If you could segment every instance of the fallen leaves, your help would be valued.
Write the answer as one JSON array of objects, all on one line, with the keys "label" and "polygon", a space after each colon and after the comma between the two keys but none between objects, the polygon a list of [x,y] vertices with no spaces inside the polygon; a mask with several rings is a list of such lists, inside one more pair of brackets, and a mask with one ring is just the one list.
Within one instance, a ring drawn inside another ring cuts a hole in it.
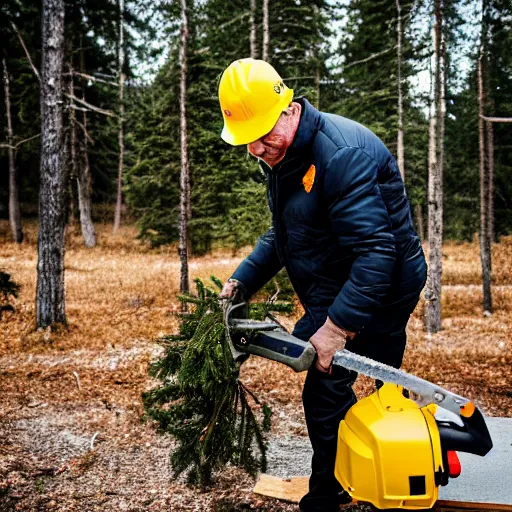
[{"label": "fallen leaves", "polygon": [[[1,322],[0,351],[0,439],[0,498],[15,510],[101,511],[106,510],[193,511],[251,510],[280,512],[296,510],[296,506],[256,497],[251,492],[254,481],[231,468],[218,476],[215,487],[202,494],[190,490],[181,482],[171,480],[168,456],[173,441],[155,433],[152,424],[140,422],[144,415],[139,394],[151,386],[147,373],[148,362],[158,356],[163,348],[151,341],[177,329],[177,301],[179,262],[173,246],[151,251],[135,238],[136,229],[127,225],[114,240],[109,225],[98,225],[99,247],[84,249],[78,233],[67,234],[66,281],[69,328],[59,331],[35,331],[36,224],[27,223],[27,242],[20,247],[10,242],[7,222],[0,221],[0,268],[5,268],[22,287],[13,313],[5,313]],[[495,312],[489,318],[482,315],[479,254],[477,243],[444,245],[443,331],[428,338],[422,328],[421,305],[410,320],[404,368],[472,399],[490,415],[512,417],[512,237],[494,245],[493,268]],[[253,357],[243,364],[241,378],[276,411],[274,435],[306,435],[301,399],[304,376],[276,363]],[[226,252],[190,260],[191,277],[229,276],[242,258]],[[373,380],[360,376],[354,386],[359,397],[374,391]],[[282,320],[291,329],[294,318]]]}]

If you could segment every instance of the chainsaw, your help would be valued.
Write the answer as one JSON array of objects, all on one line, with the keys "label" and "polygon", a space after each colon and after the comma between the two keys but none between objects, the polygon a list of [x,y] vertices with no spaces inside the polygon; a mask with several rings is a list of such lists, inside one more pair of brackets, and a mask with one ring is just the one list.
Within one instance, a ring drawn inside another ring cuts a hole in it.
[{"label": "chainsaw", "polygon": [[[336,478],[353,499],[373,504],[378,509],[398,508],[415,510],[431,508],[437,500],[439,486],[448,484],[449,479],[458,477],[462,469],[456,451],[484,456],[492,449],[492,441],[482,412],[474,403],[435,384],[395,368],[344,349],[335,353],[332,363],[333,370],[343,367],[385,383],[381,388],[352,406],[339,426],[335,471]],[[312,345],[291,335],[273,318],[261,321],[247,319],[248,306],[246,302],[225,301],[224,316],[230,349],[235,361],[242,362],[252,354],[285,364],[297,372],[307,371],[315,361],[316,351]]]}]

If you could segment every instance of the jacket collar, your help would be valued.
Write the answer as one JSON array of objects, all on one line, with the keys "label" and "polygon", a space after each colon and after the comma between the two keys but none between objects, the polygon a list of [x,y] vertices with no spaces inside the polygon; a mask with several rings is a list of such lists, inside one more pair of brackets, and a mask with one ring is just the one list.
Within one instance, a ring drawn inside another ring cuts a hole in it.
[{"label": "jacket collar", "polygon": [[293,172],[302,163],[306,163],[313,142],[318,130],[321,118],[320,112],[314,107],[310,103],[306,98],[298,98],[294,100],[302,105],[301,116],[298,128],[291,146],[289,147],[283,160],[271,169],[265,162],[260,161],[261,168],[266,172],[277,173],[283,176]]},{"label": "jacket collar", "polygon": [[306,98],[297,98],[295,101],[299,103],[302,107],[300,123],[293,142],[288,151],[292,153],[298,152],[307,151],[312,143],[318,131],[320,120],[320,112],[314,107],[311,104]]}]

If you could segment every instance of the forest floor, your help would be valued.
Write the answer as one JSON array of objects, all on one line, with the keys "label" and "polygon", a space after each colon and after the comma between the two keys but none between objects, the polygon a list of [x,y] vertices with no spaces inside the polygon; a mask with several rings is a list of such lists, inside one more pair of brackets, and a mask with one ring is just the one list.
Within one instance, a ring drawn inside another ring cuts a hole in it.
[{"label": "forest floor", "polygon": [[[136,238],[136,229],[128,226],[114,239],[109,225],[97,225],[99,245],[89,250],[83,247],[78,233],[67,232],[66,282],[68,329],[35,331],[36,226],[28,224],[26,240],[20,247],[10,242],[7,222],[0,220],[0,268],[8,271],[21,286],[20,297],[13,302],[16,312],[4,314],[0,322],[0,511],[170,511],[296,511],[299,507],[252,494],[254,480],[233,467],[217,476],[215,487],[202,491],[188,488],[181,480],[173,480],[168,461],[173,440],[157,434],[153,423],[144,420],[140,394],[153,384],[147,373],[148,362],[163,350],[154,340],[163,334],[175,332],[180,265],[174,248],[151,250]],[[409,340],[403,368],[475,400],[489,416],[512,416],[512,238],[494,246],[493,272],[495,313],[491,316],[482,316],[478,244],[472,243],[444,245],[443,331],[434,336],[426,336],[422,326],[423,304],[419,305],[409,325]],[[304,376],[270,361],[252,358],[242,366],[242,380],[274,409],[272,437],[307,436],[301,405],[301,392]],[[207,279],[211,274],[225,280],[244,256],[244,250],[233,256],[229,251],[190,260],[191,276]],[[355,386],[360,397],[374,388],[369,380],[360,376]],[[291,328],[297,317],[283,319]]]}]

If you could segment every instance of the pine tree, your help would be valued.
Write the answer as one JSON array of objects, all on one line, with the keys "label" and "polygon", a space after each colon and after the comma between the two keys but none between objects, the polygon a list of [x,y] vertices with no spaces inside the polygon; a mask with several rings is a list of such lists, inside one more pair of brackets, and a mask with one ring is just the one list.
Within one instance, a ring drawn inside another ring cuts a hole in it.
[{"label": "pine tree", "polygon": [[[222,0],[210,0],[201,6],[189,6],[189,35],[187,109],[187,127],[189,135],[189,157],[192,180],[191,189],[192,217],[189,224],[191,248],[195,254],[209,251],[217,245],[228,243],[253,243],[262,231],[254,231],[255,219],[268,219],[268,210],[264,193],[264,178],[253,158],[247,156],[246,148],[231,148],[220,139],[222,124],[216,91],[220,74],[233,60],[251,55],[251,4],[244,0],[236,0],[228,5]],[[154,92],[145,91],[159,99],[152,104],[157,111],[149,115],[159,127],[146,135],[146,128],[141,125],[133,139],[135,146],[131,151],[134,165],[128,172],[127,200],[139,217],[142,235],[157,243],[175,241],[177,234],[177,162],[180,153],[177,144],[179,138],[174,129],[178,114],[178,41],[174,38],[169,59],[151,87]],[[314,103],[319,86],[318,71],[324,71],[322,62],[328,30],[327,3],[319,0],[311,6],[300,6],[289,0],[282,0],[271,5],[269,9],[270,45],[269,59],[296,90],[297,95],[306,93]],[[170,8],[167,14],[168,23],[175,28],[178,21],[178,11]],[[263,23],[263,13],[258,8],[254,14],[256,27]],[[164,139],[167,133],[169,138],[158,145],[147,141],[159,138]],[[258,201],[245,202],[257,190]],[[259,227],[268,222],[257,220]],[[240,212],[245,208],[246,214]]]},{"label": "pine tree", "polygon": [[[24,173],[28,162],[35,171],[38,166],[38,149],[40,129],[39,116],[39,94],[38,71],[39,61],[34,63],[30,51],[36,41],[40,46],[40,18],[38,10],[31,3],[6,0],[0,7],[0,30],[2,37],[0,44],[0,57],[2,61],[2,68],[3,85],[0,91],[1,101],[0,107],[2,123],[6,137],[0,143],[2,150],[0,154],[0,208],[4,190],[9,204],[8,211],[13,239],[20,243],[23,239],[20,204],[24,191],[28,188]],[[5,163],[7,179],[4,183],[2,177]],[[33,191],[37,190],[37,180],[32,180]],[[7,156],[7,161],[3,161],[3,155]]]},{"label": "pine tree", "polygon": [[331,75],[337,85],[331,84],[324,93],[323,108],[327,110],[358,121],[376,133],[395,156],[402,173],[403,162],[407,162],[407,193],[415,215],[418,230],[423,237],[423,210],[427,203],[426,194],[426,183],[427,137],[428,123],[422,109],[424,99],[411,88],[411,80],[425,65],[425,36],[417,28],[425,25],[424,12],[419,2],[400,0],[396,2],[355,0],[346,5],[342,19],[346,21],[339,43],[336,65],[331,71]]},{"label": "pine tree", "polygon": [[180,293],[188,293],[189,289],[188,256],[188,224],[191,215],[190,210],[190,190],[191,186],[190,181],[190,173],[188,143],[187,116],[187,76],[188,72],[187,53],[188,41],[189,37],[187,0],[181,0],[180,53],[180,155],[181,159],[180,174],[180,211],[179,234],[179,246],[178,250],[180,259]]},{"label": "pine tree", "polygon": [[[489,0],[489,34],[488,47],[489,69],[488,73],[490,97],[492,101],[490,115],[500,118],[506,118],[510,120],[512,116],[512,77],[510,73],[512,66],[512,55],[509,49],[512,42],[512,6],[508,0]],[[512,172],[512,162],[509,149],[512,144],[512,133],[510,122],[499,122],[493,123],[494,161],[494,178],[491,182],[490,201],[494,211],[489,217],[494,220],[489,229],[493,238],[498,235],[510,232],[510,213],[512,193],[512,183],[509,177]]]},{"label": "pine tree", "polygon": [[7,59],[4,51],[4,58],[2,59],[5,108],[7,124],[9,167],[9,218],[11,229],[13,239],[18,243],[22,243],[24,237],[21,222],[21,217],[19,199],[18,184],[15,160],[15,151],[13,131],[12,127],[11,106],[11,97],[9,83],[9,72],[7,68]]},{"label": "pine tree", "polygon": [[64,194],[66,181],[63,164],[62,76],[64,51],[64,0],[43,0],[42,30],[43,52],[41,71],[41,176],[39,214],[38,257],[38,266],[36,299],[37,327],[46,327],[58,323],[66,324],[64,282]]},{"label": "pine tree", "polygon": [[488,90],[487,37],[488,19],[489,15],[487,2],[482,0],[482,28],[481,41],[477,68],[479,129],[480,171],[480,228],[479,232],[480,248],[480,255],[482,270],[483,294],[483,305],[484,313],[491,314],[492,308],[491,275],[492,241],[490,234],[491,219],[490,202],[490,181],[491,177],[490,166],[490,159],[488,158],[489,132],[486,128],[486,123],[483,117],[487,113],[489,102],[487,96]]},{"label": "pine tree", "polygon": [[117,191],[113,233],[116,234],[119,229],[121,221],[122,201],[123,171],[124,171],[124,118],[125,114],[124,97],[124,89],[125,75],[124,71],[125,59],[124,34],[125,30],[124,25],[124,0],[119,0],[118,49],[118,76],[119,98],[118,119],[119,127],[118,131],[119,157],[117,184]]},{"label": "pine tree", "polygon": [[[343,93],[340,99],[338,110],[348,117],[355,119],[374,131],[392,150],[396,150],[397,130],[397,72],[396,29],[396,5],[384,0],[371,1],[365,0],[355,0],[349,4],[347,12],[348,22],[340,44],[340,53],[343,58],[341,77],[343,81]],[[407,4],[403,3],[402,19],[407,15]],[[403,65],[404,78],[408,77],[407,65]],[[407,90],[404,86],[404,95],[407,96]],[[407,82],[402,80],[405,87]]]}]

